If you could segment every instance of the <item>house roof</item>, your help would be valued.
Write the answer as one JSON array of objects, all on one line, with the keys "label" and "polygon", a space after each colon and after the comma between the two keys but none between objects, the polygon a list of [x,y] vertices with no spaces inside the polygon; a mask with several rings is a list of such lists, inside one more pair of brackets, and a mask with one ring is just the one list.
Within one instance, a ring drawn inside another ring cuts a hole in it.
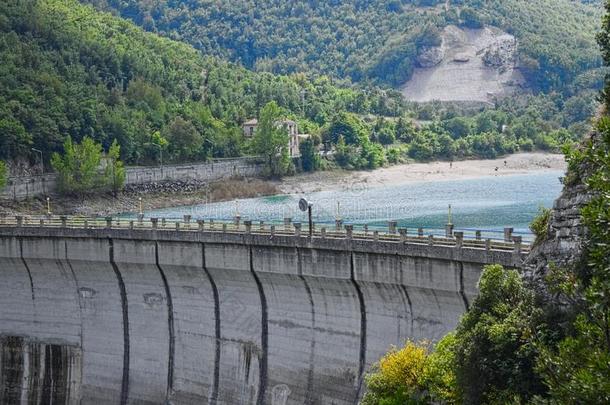
[{"label": "house roof", "polygon": [[253,118],[245,122],[244,123],[243,125],[245,126],[249,126],[256,125],[258,124],[258,120],[255,118]]}]

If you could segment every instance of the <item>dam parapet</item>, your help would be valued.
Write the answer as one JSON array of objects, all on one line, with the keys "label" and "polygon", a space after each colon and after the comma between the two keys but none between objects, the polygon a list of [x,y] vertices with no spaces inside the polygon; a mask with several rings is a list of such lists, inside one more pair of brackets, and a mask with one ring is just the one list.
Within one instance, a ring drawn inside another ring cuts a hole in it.
[{"label": "dam parapet", "polygon": [[478,279],[485,264],[499,263],[507,267],[520,267],[528,248],[518,237],[509,242],[471,239],[456,231],[449,237],[433,237],[390,227],[387,232],[354,229],[351,225],[310,230],[297,224],[275,225],[245,221],[221,222],[184,220],[51,217],[0,217],[0,270],[2,277],[0,301],[0,403],[11,402],[11,398],[37,398],[42,395],[62,403],[122,403],[135,402],[195,404],[356,404],[362,393],[364,373],[393,345],[401,345],[407,340],[436,340],[455,327],[459,318],[476,296]]}]

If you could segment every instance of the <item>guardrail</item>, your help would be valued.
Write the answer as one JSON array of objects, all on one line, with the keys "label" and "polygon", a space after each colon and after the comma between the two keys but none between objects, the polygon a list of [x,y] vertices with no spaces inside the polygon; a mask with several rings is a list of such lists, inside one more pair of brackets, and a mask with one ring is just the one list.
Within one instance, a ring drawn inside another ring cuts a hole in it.
[{"label": "guardrail", "polygon": [[206,220],[202,219],[192,220],[191,216],[186,215],[181,219],[155,218],[145,218],[142,214],[136,219],[113,217],[47,216],[9,216],[0,214],[0,228],[5,227],[96,229],[158,230],[162,231],[235,233],[261,235],[361,240],[403,243],[505,251],[520,253],[527,253],[530,249],[530,245],[524,242],[522,236],[513,236],[511,228],[505,228],[503,240],[489,238],[483,239],[481,231],[472,231],[472,235],[447,227],[445,236],[426,234],[423,227],[412,231],[405,228],[397,228],[395,221],[390,221],[387,230],[371,229],[366,225],[344,225],[339,221],[332,227],[314,225],[310,230],[308,226],[286,220],[280,224],[261,221],[255,222],[248,220],[242,221],[238,216],[231,221]]}]

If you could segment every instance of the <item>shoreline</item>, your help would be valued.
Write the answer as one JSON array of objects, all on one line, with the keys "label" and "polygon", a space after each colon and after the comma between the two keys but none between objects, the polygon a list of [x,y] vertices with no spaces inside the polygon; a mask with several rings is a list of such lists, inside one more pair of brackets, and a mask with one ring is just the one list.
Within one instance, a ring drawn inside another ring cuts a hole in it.
[{"label": "shoreline", "polygon": [[[122,192],[116,197],[109,194],[100,194],[77,197],[54,197],[51,201],[53,214],[82,215],[113,215],[139,211],[139,201],[141,197],[143,210],[159,209],[276,195],[297,195],[332,190],[350,192],[367,188],[400,185],[419,182],[431,182],[474,179],[491,176],[504,176],[567,170],[567,165],[562,154],[520,153],[493,160],[468,160],[452,162],[409,163],[391,166],[369,171],[349,171],[339,170],[297,174],[282,180],[244,179],[228,179],[215,182],[205,183],[196,181],[167,184],[172,190],[162,187],[155,187],[158,183],[137,186]],[[46,201],[40,197],[24,201],[0,201],[0,211],[9,214],[44,215],[46,211]]]},{"label": "shoreline", "polygon": [[466,160],[450,162],[440,161],[425,163],[410,163],[391,166],[368,171],[346,171],[320,172],[300,174],[278,182],[277,186],[283,193],[296,195],[331,190],[349,191],[355,188],[368,188],[403,185],[412,183],[477,179],[485,177],[520,175],[553,171],[564,171],[568,169],[563,154],[535,153],[519,153],[492,160]]}]

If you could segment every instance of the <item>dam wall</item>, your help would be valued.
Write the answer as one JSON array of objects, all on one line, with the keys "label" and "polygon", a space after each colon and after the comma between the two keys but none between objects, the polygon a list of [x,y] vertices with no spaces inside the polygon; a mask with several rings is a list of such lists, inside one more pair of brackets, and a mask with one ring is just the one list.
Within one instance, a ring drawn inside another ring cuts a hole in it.
[{"label": "dam wall", "polygon": [[455,327],[459,318],[475,297],[478,278],[484,265],[495,262],[510,267],[519,267],[524,255],[517,251],[431,244],[427,239],[417,242],[370,240],[342,237],[338,238],[190,230],[49,228],[6,226],[0,230],[0,403],[143,404],[356,404],[363,393],[363,375],[393,345],[402,345],[407,340],[436,340]]}]

